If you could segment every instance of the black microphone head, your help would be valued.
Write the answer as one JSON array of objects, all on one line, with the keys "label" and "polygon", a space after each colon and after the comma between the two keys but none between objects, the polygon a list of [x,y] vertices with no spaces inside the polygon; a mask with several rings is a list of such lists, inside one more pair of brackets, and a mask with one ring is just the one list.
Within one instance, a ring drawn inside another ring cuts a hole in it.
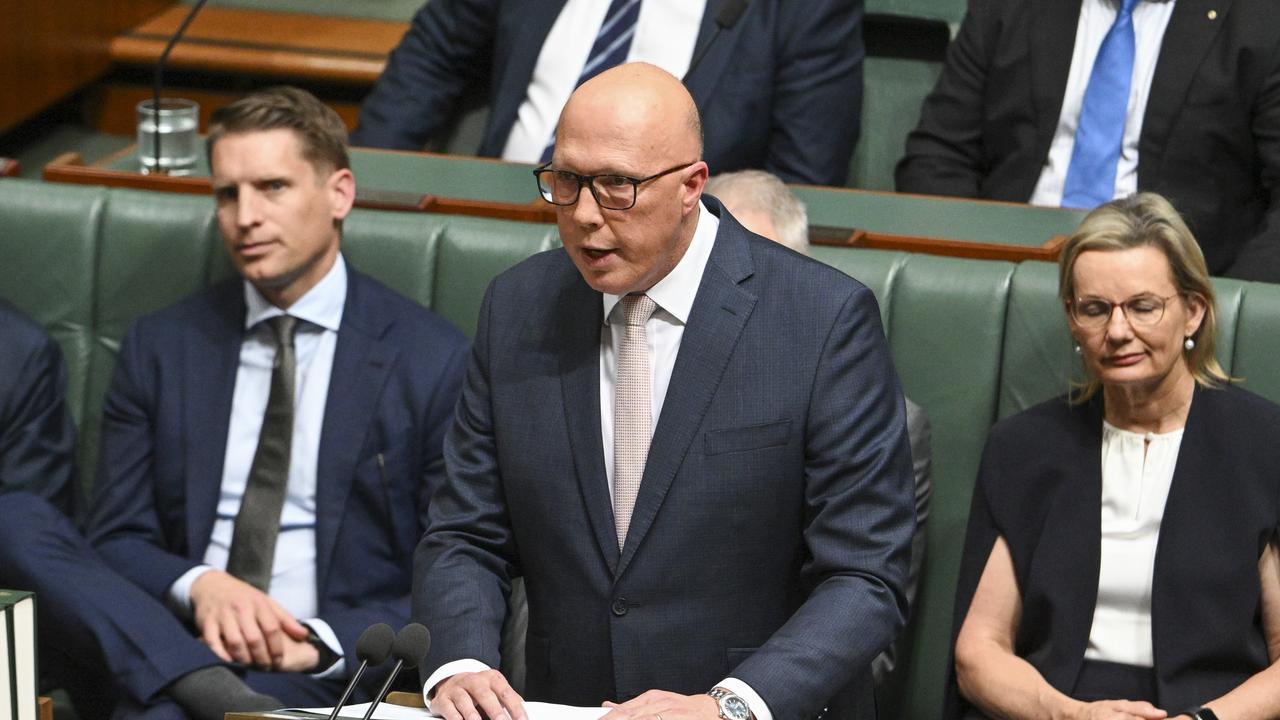
[{"label": "black microphone head", "polygon": [[367,662],[369,666],[377,666],[385,662],[391,651],[395,638],[395,633],[391,626],[385,623],[377,623],[367,628],[359,637],[356,644],[356,654],[358,660]]},{"label": "black microphone head", "polygon": [[739,20],[745,11],[749,3],[749,0],[728,0],[717,14],[715,21],[721,28],[728,29],[733,27]]},{"label": "black microphone head", "polygon": [[417,666],[426,656],[430,648],[430,633],[426,627],[418,623],[410,623],[403,628],[395,638],[391,651],[392,655],[398,660],[402,662],[405,668],[412,668]]}]

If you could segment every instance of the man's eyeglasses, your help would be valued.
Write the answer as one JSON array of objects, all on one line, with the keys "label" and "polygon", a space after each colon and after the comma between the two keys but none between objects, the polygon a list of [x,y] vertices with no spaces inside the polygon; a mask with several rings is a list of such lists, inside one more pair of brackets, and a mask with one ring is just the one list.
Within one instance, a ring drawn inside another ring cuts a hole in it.
[{"label": "man's eyeglasses", "polygon": [[1128,321],[1133,325],[1139,327],[1149,327],[1159,323],[1163,316],[1167,301],[1178,296],[1178,292],[1166,297],[1161,297],[1146,292],[1117,303],[1097,297],[1084,297],[1074,300],[1071,304],[1071,315],[1079,326],[1091,329],[1097,329],[1106,325],[1112,316],[1116,307],[1120,307]]},{"label": "man's eyeglasses", "polygon": [[675,166],[643,178],[634,178],[617,174],[582,175],[564,170],[551,169],[547,163],[534,170],[540,194],[549,203],[562,206],[570,206],[576,203],[584,186],[588,188],[599,207],[612,210],[628,210],[635,205],[640,185],[691,166],[697,160]]}]

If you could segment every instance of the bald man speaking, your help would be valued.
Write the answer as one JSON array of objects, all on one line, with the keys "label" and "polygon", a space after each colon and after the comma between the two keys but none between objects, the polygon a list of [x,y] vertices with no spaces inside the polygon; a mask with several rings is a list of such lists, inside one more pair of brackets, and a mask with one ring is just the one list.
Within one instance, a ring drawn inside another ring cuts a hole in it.
[{"label": "bald man speaking", "polygon": [[[902,625],[904,582],[915,515],[903,401],[871,291],[845,275],[747,231],[702,190],[708,176],[696,107],[678,80],[653,66],[629,63],[598,76],[577,89],[562,112],[552,162],[535,172],[543,198],[555,205],[563,248],[532,257],[494,280],[487,291],[455,425],[446,439],[447,478],[430,501],[430,524],[415,557],[414,615],[434,632],[423,685],[432,710],[450,720],[526,716],[522,699],[611,708],[606,717],[668,720],[730,718],[874,717],[868,666]],[[527,674],[523,699],[498,671],[500,634],[511,580],[523,575],[528,595]]]}]

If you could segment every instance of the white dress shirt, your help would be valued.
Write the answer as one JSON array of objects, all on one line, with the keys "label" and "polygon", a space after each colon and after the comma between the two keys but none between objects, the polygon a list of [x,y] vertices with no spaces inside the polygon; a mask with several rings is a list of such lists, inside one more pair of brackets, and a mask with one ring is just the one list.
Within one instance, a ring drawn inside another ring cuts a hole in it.
[{"label": "white dress shirt", "polygon": [[[502,153],[503,158],[510,161],[537,163],[551,138],[561,111],[575,87],[608,10],[609,0],[567,0],[542,45],[526,95],[518,110],[517,117]],[[705,6],[707,0],[642,0],[635,33],[627,58],[628,62],[642,61],[657,65],[679,78],[685,74],[691,61]]]},{"label": "white dress shirt", "polygon": [[[718,231],[719,219],[700,203],[698,223],[689,246],[675,268],[645,293],[657,304],[658,308],[645,324],[652,377],[651,404],[651,433],[658,423],[686,324]],[[613,408],[617,369],[616,348],[620,348],[625,328],[619,303],[621,296],[604,294],[602,298],[604,323],[600,336],[600,411],[603,451],[610,497],[613,497],[614,472],[613,463]],[[430,692],[443,680],[455,674],[488,670],[488,666],[475,659],[463,659],[444,664],[429,677],[424,686],[424,696],[430,709]],[[717,684],[743,697],[758,720],[773,720],[766,702],[748,685],[736,678],[728,678]]]},{"label": "white dress shirt", "polygon": [[[327,623],[317,617],[316,541],[316,477],[321,432],[337,337],[347,294],[347,270],[340,254],[329,273],[286,312],[300,320],[295,337],[296,372],[294,421],[288,481],[268,594],[293,616],[309,626],[337,655],[343,655],[340,643]],[[202,565],[188,571],[171,586],[171,601],[187,614],[191,613],[190,586],[207,570],[226,568],[235,523],[257,446],[268,399],[277,345],[274,334],[264,321],[287,313],[268,302],[248,281],[244,282],[246,334],[242,343],[233,397],[216,519]],[[325,677],[342,673],[346,662],[340,660],[318,676]]]},{"label": "white dress shirt", "polygon": [[[1116,16],[1118,6],[1108,0],[1082,0],[1074,48],[1061,111],[1049,152],[1030,200],[1031,204],[1056,207],[1061,205],[1064,185],[1074,146],[1075,136],[1086,90],[1099,49]],[[1163,39],[1176,0],[1141,0],[1134,8],[1132,18],[1135,36],[1135,56],[1121,154],[1118,163],[1113,198],[1126,196],[1137,191],[1138,148],[1148,97]]]},{"label": "white dress shirt", "polygon": [[1152,668],[1151,600],[1155,557],[1162,518],[1177,460],[1183,429],[1161,434],[1130,432],[1104,422],[1102,450],[1101,554],[1097,601],[1085,658]]}]

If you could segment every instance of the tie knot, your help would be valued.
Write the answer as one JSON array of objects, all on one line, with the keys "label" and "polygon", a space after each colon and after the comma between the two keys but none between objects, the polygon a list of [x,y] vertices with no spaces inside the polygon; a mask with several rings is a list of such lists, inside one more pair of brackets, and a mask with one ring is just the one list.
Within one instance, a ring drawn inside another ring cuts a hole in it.
[{"label": "tie knot", "polygon": [[645,294],[630,294],[623,297],[621,301],[624,311],[625,321],[628,326],[644,325],[657,307],[656,303]]},{"label": "tie knot", "polygon": [[1121,0],[1118,12],[1118,16],[1123,15],[1131,15],[1139,0]]},{"label": "tie knot", "polygon": [[280,347],[292,347],[295,333],[298,322],[298,318],[288,315],[279,315],[269,319],[265,322],[272,330]]}]

